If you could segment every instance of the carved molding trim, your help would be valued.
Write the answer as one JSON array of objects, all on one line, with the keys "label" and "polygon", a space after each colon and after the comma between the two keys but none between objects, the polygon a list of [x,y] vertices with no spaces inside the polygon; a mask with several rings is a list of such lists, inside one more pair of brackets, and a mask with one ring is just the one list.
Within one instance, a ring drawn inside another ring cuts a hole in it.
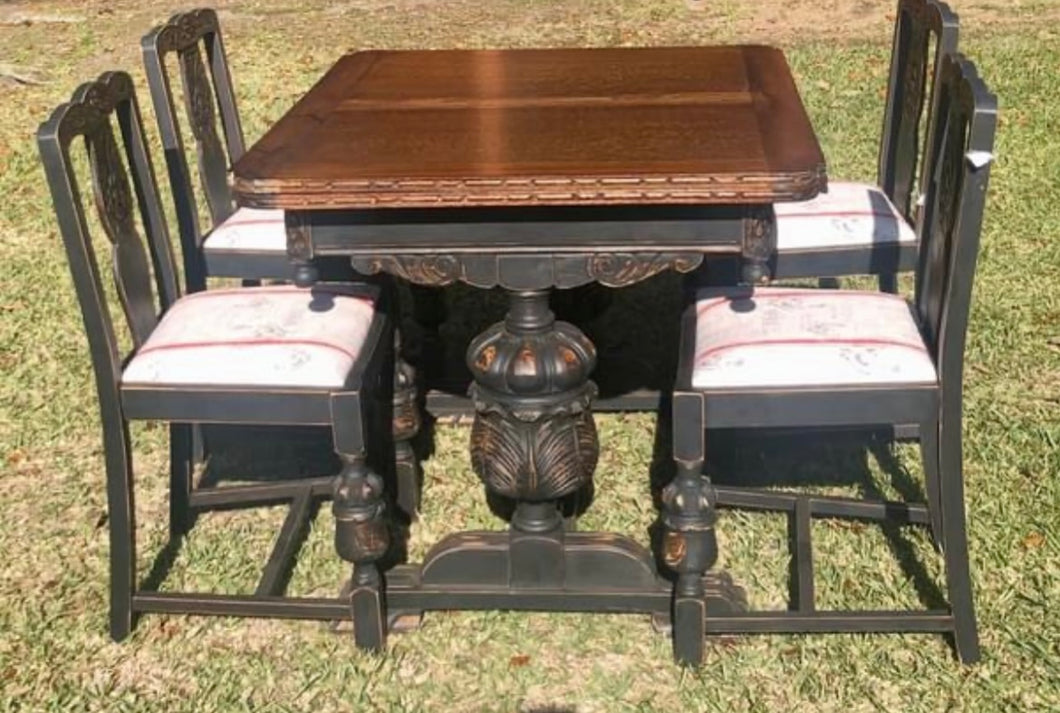
[{"label": "carved molding trim", "polygon": [[194,44],[208,34],[217,32],[219,26],[215,11],[207,7],[175,14],[165,24],[156,30],[154,42],[157,49],[161,54],[177,51],[181,51]]},{"label": "carved molding trim", "polygon": [[110,115],[121,102],[133,100],[134,87],[130,76],[123,71],[103,73],[96,81],[83,84],[75,92],[69,103],[60,106],[55,115],[61,115],[58,131],[61,143],[68,144],[76,136],[90,133],[102,125],[109,125]]},{"label": "carved molding trim", "polygon": [[[532,255],[501,255],[487,253],[398,254],[355,256],[350,260],[355,270],[366,275],[389,273],[415,284],[438,287],[463,282],[482,288],[500,286],[512,289],[570,288],[594,282],[610,287],[624,287],[642,281],[667,270],[685,273],[696,269],[705,257],[703,252],[634,252],[539,253]],[[544,263],[549,269],[540,271],[539,283],[526,285],[526,270],[517,270],[521,277],[509,276],[504,263],[509,260],[525,261],[529,258]],[[294,253],[289,242],[289,254],[297,258],[305,253]]]},{"label": "carved molding trim", "polygon": [[432,286],[446,286],[464,278],[464,271],[460,261],[455,255],[438,254],[436,255],[393,255],[362,257],[354,257],[351,262],[356,270],[364,274],[388,273],[416,284]]},{"label": "carved molding trim", "polygon": [[601,253],[593,255],[589,260],[587,272],[592,279],[608,287],[624,287],[641,281],[671,269],[681,273],[687,273],[699,266],[703,259],[703,255],[699,253]]},{"label": "carved molding trim", "polygon": [[377,179],[320,181],[292,179],[275,180],[236,176],[234,186],[242,204],[254,207],[291,209],[328,207],[350,209],[396,206],[404,207],[577,205],[650,203],[657,204],[741,204],[810,199],[826,187],[825,167],[821,165],[813,170],[780,175],[774,174],[731,176],[678,176],[522,177],[487,179],[474,178],[389,180]]}]

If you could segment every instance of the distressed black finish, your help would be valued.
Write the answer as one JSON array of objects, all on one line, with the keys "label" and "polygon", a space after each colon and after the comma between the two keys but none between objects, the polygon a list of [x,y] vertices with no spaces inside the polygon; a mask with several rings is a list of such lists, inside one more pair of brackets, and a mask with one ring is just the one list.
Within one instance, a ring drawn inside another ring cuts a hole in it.
[{"label": "distressed black finish", "polygon": [[[639,611],[666,627],[673,620],[673,583],[647,547],[612,533],[579,532],[561,515],[591,487],[599,450],[592,413],[597,390],[589,375],[598,359],[593,344],[580,329],[555,317],[548,304],[553,290],[625,288],[667,271],[692,272],[710,255],[747,256],[750,279],[762,279],[775,245],[770,204],[810,197],[825,186],[823,159],[782,54],[770,47],[355,53],[344,58],[234,166],[240,204],[284,209],[295,283],[310,286],[323,278],[322,260],[343,256],[361,274],[387,274],[435,290],[457,282],[507,292],[508,315],[472,341],[466,352],[475,417],[470,444],[472,465],[511,524],[507,531],[453,533],[431,550],[421,565],[402,565],[386,572],[386,617],[392,630],[416,621],[425,610],[494,608],[559,611]],[[697,638],[702,649],[704,614],[735,615],[745,608],[740,591],[725,575],[702,574],[714,561],[712,507],[697,505],[674,515],[671,554],[685,564],[680,580],[682,622],[698,611],[696,626],[674,629],[679,652]],[[653,408],[659,394],[638,394],[631,402]],[[702,478],[693,477],[690,488],[709,495]],[[232,603],[202,602],[220,611]],[[670,121],[692,108],[688,121]],[[452,62],[439,77],[439,61]]]},{"label": "distressed black finish", "polygon": [[510,310],[506,318],[472,341],[467,353],[467,363],[475,379],[470,391],[476,414],[471,434],[471,463],[489,490],[515,500],[555,501],[589,483],[596,465],[598,450],[596,429],[589,409],[597,387],[588,378],[597,360],[593,344],[573,325],[556,321],[548,306],[548,290],[509,293]]},{"label": "distressed black finish", "polygon": [[[110,632],[117,641],[129,635],[135,612],[151,610],[152,597],[168,598],[169,611],[204,612],[196,594],[167,593],[163,596],[140,590],[136,577],[132,452],[128,424],[133,419],[171,422],[171,545],[179,542],[198,512],[217,507],[249,506],[291,501],[291,507],[255,595],[240,599],[226,614],[257,615],[262,604],[290,601],[281,596],[285,574],[312,512],[314,502],[327,496],[332,479],[220,488],[192,488],[191,423],[318,425],[331,427],[336,451],[346,465],[337,485],[336,509],[340,549],[353,560],[358,588],[348,603],[361,632],[382,631],[381,610],[371,606],[372,595],[381,598],[381,580],[375,567],[382,545],[372,534],[385,526],[381,475],[390,476],[391,340],[389,319],[379,312],[342,389],[190,386],[183,388],[122,385],[122,366],[148,338],[161,316],[180,298],[173,258],[131,78],[123,72],[112,72],[82,86],[38,129],[38,143],[87,333],[101,409],[110,535]],[[112,275],[133,340],[132,354],[122,354],[110,315],[100,267],[107,262],[93,250],[82,189],[78,183],[71,154],[84,141],[92,173],[91,193],[112,252]],[[349,286],[385,308],[385,295],[371,286]],[[366,647],[376,647],[380,641],[366,633],[359,641]],[[145,233],[139,235],[137,218]]]},{"label": "distressed black finish", "polygon": [[[142,38],[141,45],[146,72],[161,136],[178,219],[187,291],[205,290],[207,276],[239,277],[252,282],[262,279],[290,279],[294,272],[287,255],[270,251],[203,251],[203,239],[236,210],[230,186],[229,168],[245,153],[245,142],[217,14],[210,8],[201,8],[177,14]],[[418,506],[418,465],[408,442],[419,430],[419,416],[415,411],[416,387],[410,366],[400,360],[395,375],[395,434],[397,441],[400,508],[413,517]],[[208,230],[201,229],[196,196],[187,162],[166,59],[175,55],[180,72],[184,113],[196,147],[199,184],[211,218]],[[324,279],[347,281],[359,279],[346,260],[324,260],[322,269]]]},{"label": "distressed black finish", "polygon": [[[955,54],[942,57],[929,132],[922,218],[925,227],[916,273],[915,314],[940,378],[937,384],[799,389],[745,387],[700,391],[692,387],[696,334],[695,302],[687,308],[682,331],[681,363],[673,400],[674,454],[679,472],[672,493],[696,493],[695,477],[703,470],[706,432],[727,428],[870,426],[917,422],[926,479],[927,506],[853,502],[843,499],[796,495],[737,488],[711,489],[699,480],[706,501],[725,507],[785,512],[794,517],[793,538],[797,600],[793,611],[750,613],[731,619],[707,620],[707,632],[948,631],[954,635],[958,656],[966,663],[978,661],[980,654],[972,599],[963,500],[961,433],[964,345],[997,117],[997,103],[971,63]],[[930,525],[937,546],[944,552],[950,610],[945,612],[821,612],[814,610],[809,520],[813,517],[848,518]],[[663,520],[669,532],[684,533],[690,521],[702,529],[710,521],[706,515],[683,518],[691,506],[678,504],[674,494],[668,499]],[[698,660],[701,650],[691,642],[678,653],[687,660]]]},{"label": "distressed black finish", "polygon": [[[958,51],[958,18],[946,3],[939,0],[899,0],[896,11],[890,70],[879,152],[877,184],[922,238],[923,230],[918,222],[917,200],[922,191],[928,157],[925,137],[921,135],[921,125],[940,77],[942,56]],[[915,244],[884,243],[876,245],[780,251],[776,256],[773,274],[776,279],[870,274],[879,276],[881,288],[891,292],[896,291],[896,273],[915,269],[919,247]]]},{"label": "distressed black finish", "polygon": [[[178,14],[143,37],[141,46],[148,83],[164,149],[166,165],[173,194],[184,261],[185,276],[188,292],[205,289],[208,274],[250,278],[284,277],[290,274],[290,266],[268,258],[268,254],[254,255],[252,263],[244,267],[239,259],[222,272],[205,263],[201,242],[206,235],[235,211],[235,204],[229,186],[229,168],[245,151],[244,136],[217,16],[213,9],[198,9]],[[204,230],[200,223],[196,192],[187,161],[167,60],[175,54],[181,80],[184,117],[195,143],[198,181],[212,223]],[[224,134],[218,133],[218,118]]]}]

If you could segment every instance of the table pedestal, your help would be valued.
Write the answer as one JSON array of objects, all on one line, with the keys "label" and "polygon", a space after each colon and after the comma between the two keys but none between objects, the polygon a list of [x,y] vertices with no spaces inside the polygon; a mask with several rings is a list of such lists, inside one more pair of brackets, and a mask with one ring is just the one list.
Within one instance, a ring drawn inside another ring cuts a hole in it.
[{"label": "table pedestal", "polygon": [[[476,413],[471,433],[471,462],[488,491],[516,502],[508,532],[461,532],[446,537],[430,551],[421,566],[401,565],[386,573],[387,628],[400,629],[415,625],[423,611],[433,609],[512,609],[554,611],[644,612],[674,633],[675,655],[680,662],[697,663],[702,660],[707,616],[731,614],[744,608],[742,593],[724,573],[706,573],[715,560],[713,493],[706,478],[682,472],[664,492],[662,574],[650,550],[626,537],[610,533],[567,531],[558,501],[590,484],[597,463],[598,443],[591,407],[597,389],[589,377],[597,359],[592,342],[572,324],[556,321],[549,307],[549,290],[510,290],[508,315],[471,342],[466,358],[475,381],[470,390]],[[378,648],[379,599],[363,596],[363,622],[354,606],[355,632],[367,627],[371,634],[356,637],[360,644]]]}]

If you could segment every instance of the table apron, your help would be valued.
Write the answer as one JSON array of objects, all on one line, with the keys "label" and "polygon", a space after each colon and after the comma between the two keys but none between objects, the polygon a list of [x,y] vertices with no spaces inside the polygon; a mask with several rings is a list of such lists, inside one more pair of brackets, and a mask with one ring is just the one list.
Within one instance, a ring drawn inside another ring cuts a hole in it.
[{"label": "table apron", "polygon": [[469,213],[456,219],[450,214],[439,220],[426,213],[374,211],[369,214],[355,211],[287,211],[288,257],[297,264],[324,257],[346,256],[361,274],[389,273],[417,284],[439,286],[460,282],[483,288],[501,287],[516,290],[577,287],[594,281],[610,287],[625,287],[668,270],[688,272],[697,268],[708,254],[749,254],[748,240],[761,218],[762,208],[721,206],[662,212],[649,209],[619,211],[623,219],[616,219],[614,210],[580,211],[570,219],[553,220],[538,212],[531,218],[498,220],[496,212]]}]

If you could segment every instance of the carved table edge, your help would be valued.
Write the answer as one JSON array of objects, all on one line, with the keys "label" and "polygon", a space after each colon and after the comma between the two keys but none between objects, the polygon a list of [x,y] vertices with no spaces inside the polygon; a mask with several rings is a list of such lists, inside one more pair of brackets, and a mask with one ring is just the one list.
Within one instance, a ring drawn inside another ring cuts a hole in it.
[{"label": "carved table edge", "polygon": [[546,206],[650,203],[656,205],[735,205],[808,200],[826,189],[827,181],[824,166],[812,170],[779,174],[732,176],[701,175],[645,177],[641,176],[428,179],[375,179],[330,181],[234,178],[234,190],[240,205],[256,208],[307,209],[369,209],[391,207],[413,208],[489,206]]}]

